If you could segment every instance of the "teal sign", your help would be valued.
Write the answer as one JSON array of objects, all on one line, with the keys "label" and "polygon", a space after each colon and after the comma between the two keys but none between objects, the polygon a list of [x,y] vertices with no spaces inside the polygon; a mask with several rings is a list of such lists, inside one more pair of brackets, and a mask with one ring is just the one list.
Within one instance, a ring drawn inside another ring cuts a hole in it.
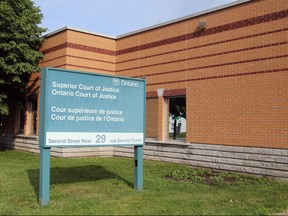
[{"label": "teal sign", "polygon": [[64,70],[52,68],[47,68],[42,71],[41,96],[41,132],[42,142],[39,144],[45,147],[72,147],[118,145],[140,145],[144,144],[145,110],[145,80],[127,78]]},{"label": "teal sign", "polygon": [[76,147],[99,146],[134,146],[134,189],[143,190],[143,146],[145,142],[145,117],[146,85],[145,80],[120,77],[75,71],[52,68],[43,68],[41,75],[40,130],[39,142],[40,152],[40,172],[39,195],[39,204],[42,206],[48,205],[50,197],[50,147]]}]

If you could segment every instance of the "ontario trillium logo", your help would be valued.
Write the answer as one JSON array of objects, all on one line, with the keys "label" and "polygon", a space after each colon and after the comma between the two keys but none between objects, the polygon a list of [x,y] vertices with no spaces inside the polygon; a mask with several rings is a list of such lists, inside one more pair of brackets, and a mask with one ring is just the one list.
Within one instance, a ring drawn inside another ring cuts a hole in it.
[{"label": "ontario trillium logo", "polygon": [[112,82],[114,86],[119,86],[120,84],[120,80],[118,78],[114,78],[113,77]]}]

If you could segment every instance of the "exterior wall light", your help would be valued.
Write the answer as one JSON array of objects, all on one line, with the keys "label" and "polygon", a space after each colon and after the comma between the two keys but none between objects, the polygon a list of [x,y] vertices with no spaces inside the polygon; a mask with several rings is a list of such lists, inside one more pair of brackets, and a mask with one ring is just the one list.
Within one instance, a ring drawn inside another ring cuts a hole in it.
[{"label": "exterior wall light", "polygon": [[201,31],[205,30],[207,26],[207,22],[203,20],[199,22],[198,26],[198,30],[202,30]]}]

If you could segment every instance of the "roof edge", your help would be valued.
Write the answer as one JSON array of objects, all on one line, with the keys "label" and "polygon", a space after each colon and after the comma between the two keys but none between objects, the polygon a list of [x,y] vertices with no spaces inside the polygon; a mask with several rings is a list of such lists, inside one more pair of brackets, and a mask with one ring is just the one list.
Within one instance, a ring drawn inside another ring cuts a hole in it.
[{"label": "roof edge", "polygon": [[253,0],[238,0],[233,2],[232,2],[222,5],[215,7],[202,11],[198,12],[188,15],[178,18],[165,22],[164,22],[154,25],[144,28],[140,29],[127,33],[116,36],[116,39],[120,39],[129,36],[139,33],[155,29],[161,27],[179,22],[185,20],[196,17],[213,12],[227,8],[245,3]]},{"label": "roof edge", "polygon": [[111,36],[103,34],[87,31],[71,27],[66,26],[64,27],[49,33],[45,35],[44,34],[44,38],[46,38],[57,34],[63,31],[69,30],[83,33],[93,35],[107,38],[112,39],[116,39],[116,37],[115,36]]}]

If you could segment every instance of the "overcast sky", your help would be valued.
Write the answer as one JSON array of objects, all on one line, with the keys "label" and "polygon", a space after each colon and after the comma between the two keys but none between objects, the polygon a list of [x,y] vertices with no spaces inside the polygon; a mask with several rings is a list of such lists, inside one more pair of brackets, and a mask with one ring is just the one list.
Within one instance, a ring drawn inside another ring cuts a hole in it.
[{"label": "overcast sky", "polygon": [[181,17],[205,10],[235,1],[237,0],[34,0],[35,4],[40,7],[44,17],[41,26],[49,29],[46,33],[52,32],[66,26],[97,33],[110,36],[116,36],[127,33]]}]

